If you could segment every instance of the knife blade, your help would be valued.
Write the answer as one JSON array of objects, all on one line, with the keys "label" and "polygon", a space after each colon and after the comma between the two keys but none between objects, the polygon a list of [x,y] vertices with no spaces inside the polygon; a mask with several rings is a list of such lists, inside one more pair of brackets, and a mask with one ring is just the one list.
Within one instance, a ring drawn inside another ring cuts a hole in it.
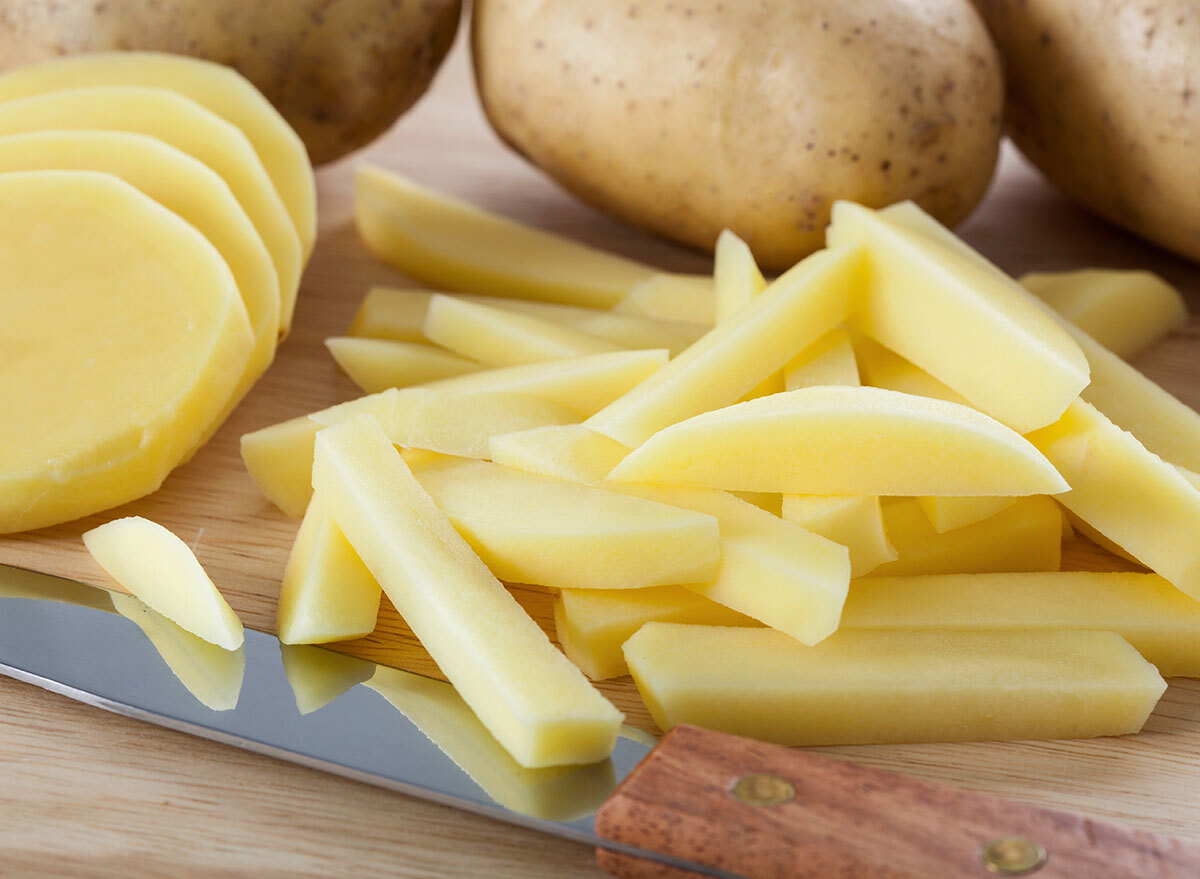
[{"label": "knife blade", "polygon": [[610,759],[594,765],[532,770],[518,766],[494,740],[448,683],[315,647],[290,647],[265,634],[247,630],[244,648],[234,654],[200,641],[129,596],[0,565],[0,673],[109,711],[466,810],[596,847],[600,866],[619,876],[832,877],[910,879],[1029,875],[1099,879],[1173,879],[1200,875],[1200,845],[920,781],[786,748],[681,726],[657,743],[632,729],[620,737]]}]

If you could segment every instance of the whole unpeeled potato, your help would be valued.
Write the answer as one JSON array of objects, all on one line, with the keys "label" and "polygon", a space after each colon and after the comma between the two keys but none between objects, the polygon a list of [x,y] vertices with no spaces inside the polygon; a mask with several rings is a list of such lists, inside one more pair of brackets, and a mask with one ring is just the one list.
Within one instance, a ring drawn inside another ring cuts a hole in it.
[{"label": "whole unpeeled potato", "polygon": [[454,38],[462,0],[145,0],[98,2],[79,0],[0,0],[0,68],[11,68],[56,55],[109,50],[155,50],[196,56],[235,67],[256,85],[300,134],[315,164],[327,162],[361,146],[383,132],[424,93]]},{"label": "whole unpeeled potato", "polygon": [[985,191],[995,166],[1001,129],[1002,83],[997,53],[969,0],[625,0],[475,0],[473,34],[476,77],[486,113],[499,135],[570,190],[622,219],[694,246],[710,249],[722,228],[732,228],[768,268],[783,268],[822,245],[831,203],[848,198],[875,207],[910,198],[951,226],[966,216]]},{"label": "whole unpeeled potato", "polygon": [[1081,204],[1118,225],[1193,260],[1200,260],[1200,6],[1193,0],[1011,0],[976,0],[1001,50],[1008,88],[1006,119],[1011,136],[1023,152],[1053,182]]}]

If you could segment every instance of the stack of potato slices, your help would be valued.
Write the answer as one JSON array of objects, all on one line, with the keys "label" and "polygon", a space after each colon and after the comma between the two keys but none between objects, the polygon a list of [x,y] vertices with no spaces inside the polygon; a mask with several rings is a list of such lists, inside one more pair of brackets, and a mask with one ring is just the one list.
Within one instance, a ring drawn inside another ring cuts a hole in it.
[{"label": "stack of potato slices", "polygon": [[76,56],[14,71],[0,77],[0,186],[5,206],[0,233],[0,312],[5,354],[0,361],[0,393],[6,415],[0,433],[0,533],[39,528],[116,506],[153,491],[215,431],[273,359],[276,345],[289,328],[300,276],[315,238],[315,185],[304,145],[264,97],[232,69],[180,56],[132,52]]},{"label": "stack of potato slices", "polygon": [[[721,236],[713,278],[670,275],[484,213],[377,170],[363,169],[358,180],[357,223],[375,254],[441,292],[370,291],[347,336],[328,340],[332,355],[369,395],[243,437],[242,452],[253,479],[284,512],[304,519],[281,589],[278,627],[285,642],[313,643],[357,637],[372,630],[381,593],[386,593],[482,723],[523,766],[589,762],[607,754],[620,718],[585,681],[631,674],[659,726],[688,722],[795,745],[1075,737],[1138,731],[1166,686],[1161,675],[1200,675],[1200,417],[1110,351],[1131,354],[1173,329],[1185,315],[1177,292],[1143,272],[1035,278],[1024,288],[910,203],[879,210],[838,203],[824,249],[768,283],[737,236]],[[503,582],[533,584],[555,591],[557,635],[572,669],[504,589]],[[1079,531],[1141,567],[1115,559],[1111,573],[1061,572],[1063,540]]]}]

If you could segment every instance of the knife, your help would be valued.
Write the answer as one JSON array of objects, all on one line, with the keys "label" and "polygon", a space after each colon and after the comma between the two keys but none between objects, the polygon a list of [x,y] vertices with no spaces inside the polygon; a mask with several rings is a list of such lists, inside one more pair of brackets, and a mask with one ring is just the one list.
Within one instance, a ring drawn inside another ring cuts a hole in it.
[{"label": "knife", "polygon": [[678,726],[657,743],[636,729],[623,732],[609,761],[587,766],[530,770],[516,765],[447,683],[316,647],[283,646],[272,636],[249,630],[240,652],[226,652],[190,635],[128,595],[0,565],[0,672],[99,708],[595,846],[599,865],[621,877],[794,877],[802,879],[953,879],[1022,875],[1050,879],[1189,879],[1200,876],[1200,845],[859,766],[809,753],[687,726]]}]

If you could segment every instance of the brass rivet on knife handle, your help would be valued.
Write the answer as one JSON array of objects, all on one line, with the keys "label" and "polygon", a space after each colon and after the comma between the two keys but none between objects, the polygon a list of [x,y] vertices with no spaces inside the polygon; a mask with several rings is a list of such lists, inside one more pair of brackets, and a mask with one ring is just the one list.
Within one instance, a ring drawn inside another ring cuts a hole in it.
[{"label": "brass rivet on knife handle", "polygon": [[984,865],[990,872],[1006,876],[1027,876],[1039,870],[1046,864],[1048,857],[1046,850],[1039,844],[1029,839],[1021,837],[1009,837],[994,840],[985,844],[981,850],[981,859]]},{"label": "brass rivet on knife handle", "polygon": [[741,776],[734,784],[731,790],[732,795],[741,802],[751,806],[762,807],[777,806],[789,801],[795,796],[795,788],[790,782],[775,775],[762,773]]}]

